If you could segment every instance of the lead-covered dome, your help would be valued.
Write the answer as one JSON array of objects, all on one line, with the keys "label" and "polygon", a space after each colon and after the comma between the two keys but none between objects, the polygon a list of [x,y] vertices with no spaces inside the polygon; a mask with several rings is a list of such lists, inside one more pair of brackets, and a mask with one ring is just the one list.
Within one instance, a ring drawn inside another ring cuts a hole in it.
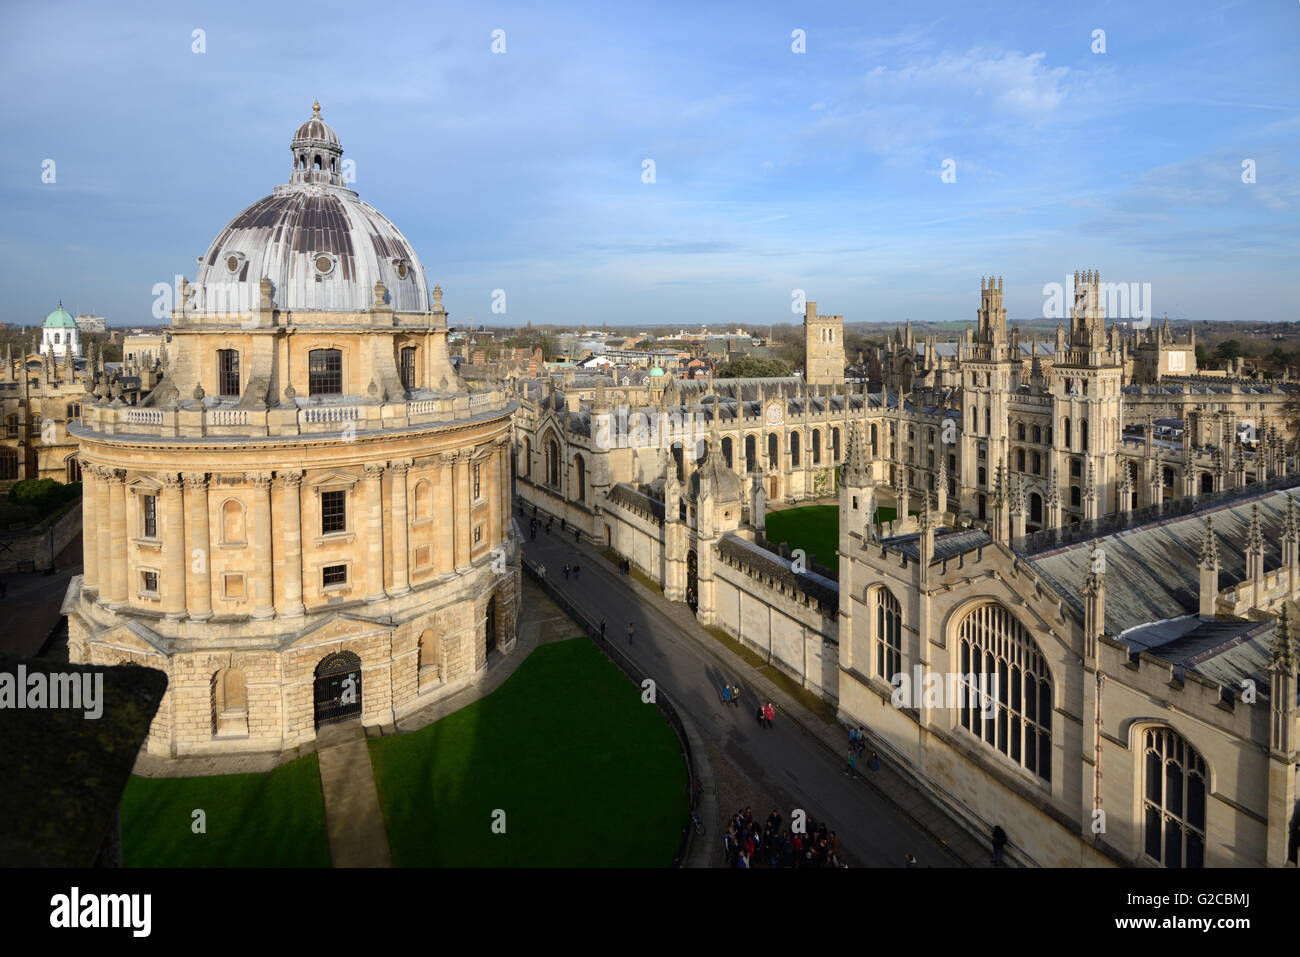
[{"label": "lead-covered dome", "polygon": [[269,277],[276,308],[292,312],[363,312],[373,308],[376,282],[382,281],[387,289],[387,305],[397,312],[428,312],[429,296],[422,266],[412,247],[393,223],[345,186],[341,144],[334,130],[319,117],[319,104],[315,104],[312,117],[298,128],[291,143],[293,166],[289,183],[243,210],[218,235],[200,261],[192,308],[199,313],[248,313],[260,301],[260,278]]}]

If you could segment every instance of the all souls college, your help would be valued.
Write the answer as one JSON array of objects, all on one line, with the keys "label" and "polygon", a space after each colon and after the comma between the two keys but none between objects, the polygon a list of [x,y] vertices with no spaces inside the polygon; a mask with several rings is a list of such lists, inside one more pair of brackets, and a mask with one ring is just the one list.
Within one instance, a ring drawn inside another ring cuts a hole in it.
[{"label": "all souls college", "polygon": [[[1069,317],[1050,342],[1026,341],[1005,319],[1002,279],[981,281],[977,321],[957,342],[917,341],[907,326],[880,353],[881,382],[846,381],[841,319],[807,306],[803,378],[684,382],[660,373],[633,387],[608,378],[467,382],[448,357],[447,314],[406,237],[342,182],[340,139],[316,110],[292,135],[290,179],[219,230],[176,300],[162,374],[138,395],[92,363],[71,436],[84,484],[84,569],[65,597],[72,662],[145,665],[167,672],[170,686],[145,746],[155,756],[285,750],[313,740],[320,724],[350,715],[381,725],[458,689],[513,650],[521,565],[511,503],[533,504],[630,561],[705,624],[731,634],[875,734],[884,756],[982,835],[1001,824],[1012,839],[1006,856],[1026,865],[1293,866],[1296,861],[1300,535],[1294,443],[1282,424],[1283,390],[1195,372],[1194,343],[1163,328],[1124,334],[1106,320],[1096,273],[1078,275]],[[817,498],[839,503],[838,572],[797,563],[763,536],[767,508]],[[663,429],[653,441],[610,441],[627,410],[695,422],[692,451]],[[894,706],[894,675],[964,675],[973,693],[938,702],[924,694]],[[219,304],[249,301],[236,315]]]}]

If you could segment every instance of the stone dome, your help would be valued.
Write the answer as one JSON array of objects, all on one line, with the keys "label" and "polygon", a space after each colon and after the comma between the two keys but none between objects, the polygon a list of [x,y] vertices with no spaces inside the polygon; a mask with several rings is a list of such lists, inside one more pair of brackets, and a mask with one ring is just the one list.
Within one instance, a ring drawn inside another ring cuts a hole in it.
[{"label": "stone dome", "polygon": [[290,145],[293,158],[290,182],[244,209],[219,232],[200,261],[194,288],[193,310],[198,313],[248,313],[260,303],[260,278],[270,278],[274,305],[282,311],[357,313],[373,309],[376,281],[384,282],[386,304],[398,313],[426,313],[431,308],[423,267],[410,243],[392,222],[344,185],[341,146],[334,130],[320,119],[318,104],[312,117],[298,128]]}]

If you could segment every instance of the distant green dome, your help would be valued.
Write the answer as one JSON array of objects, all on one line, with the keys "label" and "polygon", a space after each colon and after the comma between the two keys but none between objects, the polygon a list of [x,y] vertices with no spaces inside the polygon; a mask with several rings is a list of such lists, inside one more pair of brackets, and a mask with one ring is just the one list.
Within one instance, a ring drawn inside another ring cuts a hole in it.
[{"label": "distant green dome", "polygon": [[48,314],[43,323],[44,328],[75,328],[76,324],[74,318],[65,310],[64,310],[60,301],[58,308],[54,311]]},{"label": "distant green dome", "polygon": [[665,375],[665,371],[661,367],[656,366],[649,371],[648,375],[652,377],[660,377]]}]

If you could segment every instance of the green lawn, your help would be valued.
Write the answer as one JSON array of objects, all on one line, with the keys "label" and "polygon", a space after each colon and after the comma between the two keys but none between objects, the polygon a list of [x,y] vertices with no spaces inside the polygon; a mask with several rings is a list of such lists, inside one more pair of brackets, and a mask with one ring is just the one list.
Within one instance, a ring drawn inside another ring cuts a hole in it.
[{"label": "green lawn", "polygon": [[[774,511],[765,515],[767,541],[774,543],[788,542],[791,548],[802,548],[815,562],[838,571],[838,505],[814,505]],[[897,513],[894,507],[879,506],[875,510],[874,521],[878,524],[895,520]],[[913,510],[908,514],[918,514]]]},{"label": "green lawn", "polygon": [[[369,746],[395,866],[667,866],[676,854],[687,812],[687,776],[677,738],[657,708],[641,702],[641,692],[585,638],[541,645],[497,691],[415,733],[370,740]],[[504,811],[505,833],[493,833],[494,813]]]},{"label": "green lawn", "polygon": [[[330,859],[317,757],[313,753],[267,773],[180,778],[130,778],[121,806],[124,866],[134,867],[329,867]],[[196,834],[192,829],[196,808],[206,813],[206,833]]]}]

